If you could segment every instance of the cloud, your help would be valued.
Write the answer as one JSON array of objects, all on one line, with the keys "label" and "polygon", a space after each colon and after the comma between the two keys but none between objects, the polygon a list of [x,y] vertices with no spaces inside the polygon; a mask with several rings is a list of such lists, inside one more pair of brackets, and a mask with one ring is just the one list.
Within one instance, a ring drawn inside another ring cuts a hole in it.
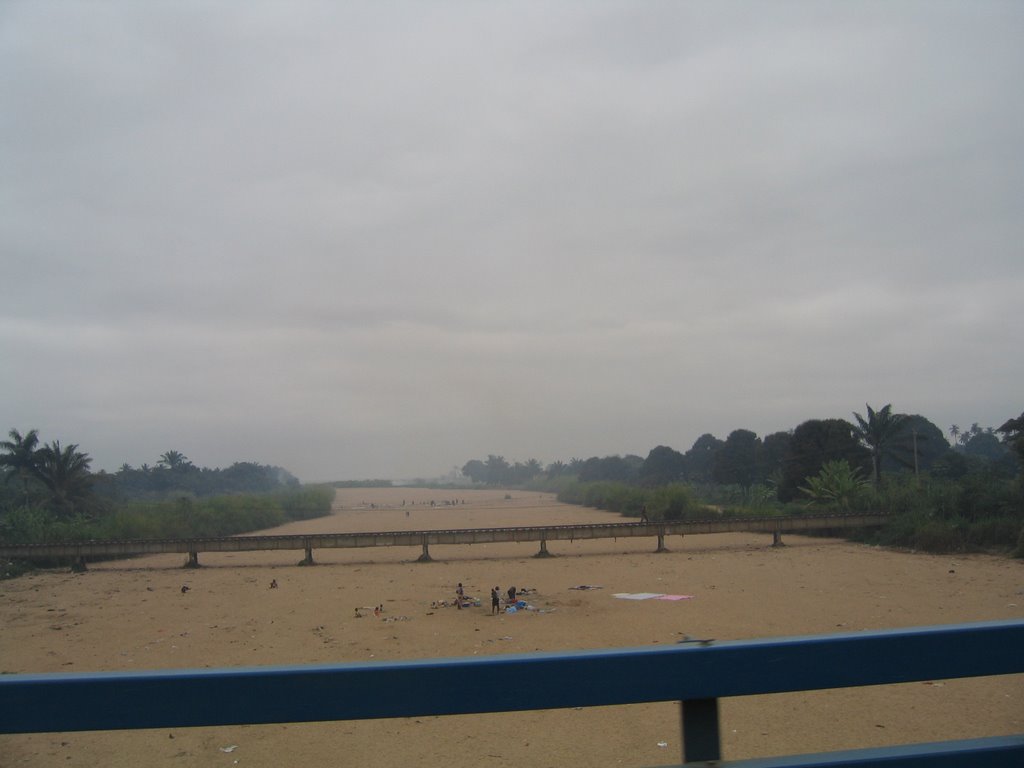
[{"label": "cloud", "polygon": [[702,432],[787,430],[808,417],[846,416],[867,401],[948,421],[999,423],[1019,412],[1021,316],[1013,311],[1024,277],[1020,255],[1024,102],[1018,86],[1024,13],[1012,3],[901,3],[875,7],[782,3],[763,13],[745,3],[474,6],[460,3],[371,6],[164,3],[81,6],[42,2],[5,5],[0,32],[0,235],[5,279],[0,287],[0,357],[14,374],[0,383],[0,413],[10,425],[80,444],[101,468],[150,461],[171,447],[214,467],[243,459],[283,465],[305,479],[434,474],[490,453],[549,460],[687,446]]}]

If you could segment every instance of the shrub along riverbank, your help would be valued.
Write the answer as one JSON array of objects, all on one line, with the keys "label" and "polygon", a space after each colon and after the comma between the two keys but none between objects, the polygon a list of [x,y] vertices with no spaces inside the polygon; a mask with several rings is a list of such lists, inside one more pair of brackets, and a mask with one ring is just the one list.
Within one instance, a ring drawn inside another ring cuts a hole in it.
[{"label": "shrub along riverbank", "polygon": [[0,527],[0,540],[13,544],[26,544],[97,539],[156,539],[227,536],[270,528],[292,521],[329,515],[335,492],[330,486],[316,485],[283,489],[264,494],[237,494],[196,499],[188,497],[161,501],[128,501],[117,504],[104,514],[90,518],[80,515],[62,519],[42,505],[16,507],[7,512]]},{"label": "shrub along riverbank", "polygon": [[614,512],[630,517],[639,517],[645,506],[650,520],[692,520],[725,517],[875,512],[891,515],[890,521],[881,528],[843,532],[846,537],[865,543],[938,553],[971,552],[996,552],[1024,558],[1024,502],[1020,483],[992,477],[974,484],[943,479],[904,475],[885,479],[877,488],[866,485],[842,504],[781,503],[769,500],[767,494],[748,489],[743,493],[720,486],[698,487],[677,483],[649,488],[624,483],[604,482],[582,482],[564,478],[546,490],[555,491],[560,501]]}]

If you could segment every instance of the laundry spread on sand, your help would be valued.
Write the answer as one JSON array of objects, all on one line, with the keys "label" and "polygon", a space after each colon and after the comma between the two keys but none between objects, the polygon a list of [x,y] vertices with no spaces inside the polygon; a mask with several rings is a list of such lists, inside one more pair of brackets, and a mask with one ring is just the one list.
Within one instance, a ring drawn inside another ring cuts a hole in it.
[{"label": "laundry spread on sand", "polygon": [[658,597],[663,593],[653,593],[646,592],[642,593],[618,593],[614,594],[614,597],[622,599],[637,600],[646,600]]},{"label": "laundry spread on sand", "polygon": [[693,599],[693,595],[673,595],[658,593],[646,593],[617,593],[613,595],[616,598],[634,600],[645,600],[652,599],[674,601]]}]

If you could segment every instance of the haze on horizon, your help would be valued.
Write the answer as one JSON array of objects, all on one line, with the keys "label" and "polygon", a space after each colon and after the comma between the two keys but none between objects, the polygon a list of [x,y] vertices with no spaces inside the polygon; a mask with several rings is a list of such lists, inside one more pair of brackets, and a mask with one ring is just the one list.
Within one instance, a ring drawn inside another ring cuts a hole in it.
[{"label": "haze on horizon", "polygon": [[541,461],[646,452],[659,444],[685,451],[701,433],[788,431],[809,418],[846,417],[870,404],[923,415],[940,427],[997,426],[1023,412],[1024,180],[1024,4],[991,0],[860,4],[796,2],[421,4],[124,2],[76,4],[44,0],[0,5],[0,362],[0,430],[38,428],[42,439],[79,444],[99,470],[154,462],[172,448],[203,467],[250,461],[283,466],[304,480],[433,477],[488,454]]}]

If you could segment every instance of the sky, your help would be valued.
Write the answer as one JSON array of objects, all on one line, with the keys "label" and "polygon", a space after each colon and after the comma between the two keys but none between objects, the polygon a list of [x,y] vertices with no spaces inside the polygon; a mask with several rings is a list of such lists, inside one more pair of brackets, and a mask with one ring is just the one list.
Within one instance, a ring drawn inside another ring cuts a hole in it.
[{"label": "sky", "polygon": [[646,453],[662,444],[684,452],[706,431],[722,439],[739,427],[764,436],[814,418],[846,418],[891,403],[895,412],[922,414],[940,427],[998,426],[1024,409],[1024,4],[1014,1],[714,2],[264,2],[0,0],[0,431],[38,429],[42,440],[79,444],[97,470],[152,463],[171,448],[210,468],[246,461],[282,466],[307,482],[347,479],[436,477],[493,453],[513,462]]}]

